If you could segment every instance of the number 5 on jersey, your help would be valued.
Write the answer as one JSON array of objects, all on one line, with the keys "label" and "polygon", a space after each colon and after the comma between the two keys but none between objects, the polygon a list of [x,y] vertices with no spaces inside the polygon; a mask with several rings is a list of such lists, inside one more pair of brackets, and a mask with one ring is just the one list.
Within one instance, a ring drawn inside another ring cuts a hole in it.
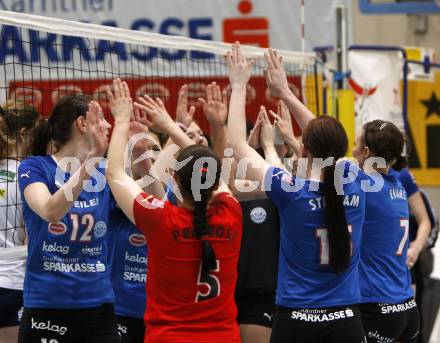
[{"label": "number 5 on jersey", "polygon": [[199,302],[208,300],[216,297],[220,295],[220,281],[218,277],[211,273],[216,272],[216,273],[220,272],[220,261],[216,259],[216,269],[209,272],[204,278],[202,275],[202,263],[200,263],[198,278],[197,286],[197,290],[195,302]]}]

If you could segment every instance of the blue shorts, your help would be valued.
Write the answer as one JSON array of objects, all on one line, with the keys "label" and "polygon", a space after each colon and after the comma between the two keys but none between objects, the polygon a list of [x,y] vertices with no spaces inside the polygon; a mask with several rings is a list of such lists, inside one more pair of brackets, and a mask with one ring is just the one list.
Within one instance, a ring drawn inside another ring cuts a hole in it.
[{"label": "blue shorts", "polygon": [[23,291],[3,288],[0,287],[0,328],[13,326],[17,326],[19,323],[19,313],[23,306]]}]

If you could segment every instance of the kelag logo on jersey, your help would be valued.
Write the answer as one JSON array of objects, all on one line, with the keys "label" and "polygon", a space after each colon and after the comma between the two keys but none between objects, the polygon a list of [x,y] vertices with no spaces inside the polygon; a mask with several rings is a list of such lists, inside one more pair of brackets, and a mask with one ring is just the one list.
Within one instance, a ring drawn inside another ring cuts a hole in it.
[{"label": "kelag logo on jersey", "polygon": [[49,223],[48,225],[48,229],[49,233],[56,235],[64,235],[62,234],[66,233],[67,229],[66,225],[62,222],[58,222],[60,223]]},{"label": "kelag logo on jersey", "polygon": [[139,233],[136,233],[129,236],[129,240],[130,244],[136,247],[146,246],[146,240],[145,236]]},{"label": "kelag logo on jersey", "polygon": [[107,229],[106,223],[103,221],[98,221],[95,226],[94,229],[94,236],[98,239],[103,237],[104,236],[105,236]]}]

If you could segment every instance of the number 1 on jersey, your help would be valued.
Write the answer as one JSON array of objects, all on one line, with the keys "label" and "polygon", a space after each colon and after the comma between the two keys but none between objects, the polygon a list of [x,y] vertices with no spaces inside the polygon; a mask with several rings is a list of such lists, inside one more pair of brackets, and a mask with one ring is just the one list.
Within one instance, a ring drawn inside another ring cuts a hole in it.
[{"label": "number 1 on jersey", "polygon": [[[318,240],[319,238],[320,244],[320,264],[323,265],[328,265],[330,261],[330,256],[328,237],[328,229],[326,228],[316,229],[316,236]],[[351,235],[352,232],[352,225],[348,225],[348,230]],[[351,241],[351,254],[353,251],[353,245]]]}]

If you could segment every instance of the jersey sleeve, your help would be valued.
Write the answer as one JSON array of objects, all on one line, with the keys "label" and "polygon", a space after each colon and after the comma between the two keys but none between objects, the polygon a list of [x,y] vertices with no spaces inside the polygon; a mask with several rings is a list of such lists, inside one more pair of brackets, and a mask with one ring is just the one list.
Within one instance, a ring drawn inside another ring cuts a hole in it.
[{"label": "jersey sleeve", "polygon": [[18,181],[20,192],[23,196],[24,192],[24,189],[29,185],[33,183],[40,182],[47,184],[48,180],[44,172],[43,166],[41,164],[38,159],[34,158],[29,158],[21,162],[18,171]]},{"label": "jersey sleeve", "polygon": [[150,195],[143,192],[138,195],[134,201],[133,207],[133,211],[135,222],[136,227],[141,230],[144,234],[148,236],[149,232],[156,228],[160,226],[165,210],[165,203],[151,195]]},{"label": "jersey sleeve", "polygon": [[233,215],[241,220],[242,216],[242,209],[239,202],[238,201],[231,193],[226,192],[222,192],[218,194],[217,194],[213,200],[213,202],[220,206],[227,208]]},{"label": "jersey sleeve", "polygon": [[409,169],[405,168],[404,167],[399,174],[398,178],[399,180],[402,184],[404,188],[407,193],[408,198],[412,195],[419,191],[419,188],[415,180],[415,179],[409,170]]},{"label": "jersey sleeve", "polygon": [[177,201],[176,197],[174,193],[173,185],[171,182],[167,184],[165,188],[165,192],[167,200],[174,205],[177,205]]},{"label": "jersey sleeve", "polygon": [[267,195],[275,204],[278,208],[282,208],[288,203],[292,196],[296,194],[300,188],[299,189],[295,186],[299,178],[291,175],[291,174],[280,168],[274,168],[272,167],[267,170],[264,181],[264,187]]}]

